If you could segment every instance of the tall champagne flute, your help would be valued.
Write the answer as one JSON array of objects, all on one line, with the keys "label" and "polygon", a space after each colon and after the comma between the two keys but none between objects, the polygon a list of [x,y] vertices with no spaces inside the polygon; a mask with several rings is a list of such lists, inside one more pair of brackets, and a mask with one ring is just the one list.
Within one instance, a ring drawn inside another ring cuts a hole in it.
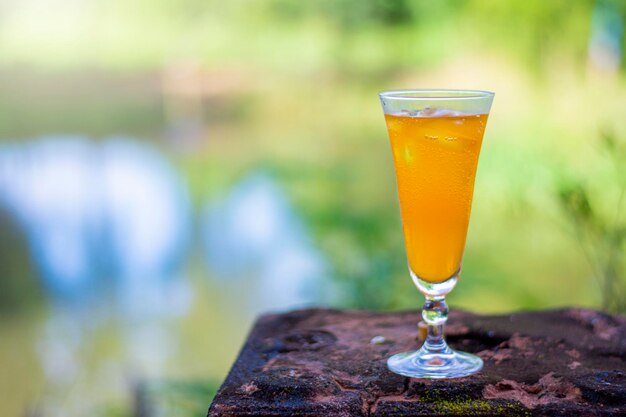
[{"label": "tall champagne flute", "polygon": [[393,154],[409,270],[414,283],[426,299],[421,315],[428,326],[427,338],[419,351],[399,353],[389,358],[387,363],[390,370],[401,375],[419,378],[450,378],[466,376],[479,371],[484,364],[478,356],[452,350],[444,340],[444,327],[448,313],[445,297],[455,286],[459,277],[470,215],[476,170],[484,131],[494,94],[486,91],[456,90],[395,90],[380,93]]}]

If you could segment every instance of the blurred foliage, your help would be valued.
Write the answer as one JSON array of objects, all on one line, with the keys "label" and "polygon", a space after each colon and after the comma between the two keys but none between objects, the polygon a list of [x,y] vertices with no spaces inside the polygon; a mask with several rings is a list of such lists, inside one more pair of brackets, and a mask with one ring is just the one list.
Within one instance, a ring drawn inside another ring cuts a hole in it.
[{"label": "blurred foliage", "polygon": [[302,19],[317,16],[325,16],[346,30],[371,25],[390,26],[408,24],[414,21],[414,11],[411,6],[411,2],[406,0],[399,0],[391,2],[383,0],[375,0],[366,2],[351,0],[325,0],[313,2],[296,2],[288,0],[274,0],[267,3],[271,12],[278,17],[284,19]]},{"label": "blurred foliage", "polygon": [[[582,179],[572,176],[562,181],[558,188],[558,197],[563,211],[572,224],[584,254],[591,266],[601,290],[602,300],[601,307],[610,312],[626,312],[626,261],[624,255],[626,251],[626,172],[626,140],[621,140],[609,131],[601,135],[600,145],[607,163],[611,168],[613,175],[599,183],[597,178]],[[610,193],[613,204],[607,209],[602,210],[602,196],[597,194],[598,190]]]},{"label": "blurred foliage", "polygon": [[[391,1],[325,0],[302,2],[287,0],[270,0],[259,2],[248,0],[233,0],[228,2],[188,0],[176,2],[165,0],[128,2],[121,0],[112,0],[103,9],[95,2],[87,2],[78,9],[70,2],[57,4],[55,10],[47,10],[47,5],[29,1],[24,8],[8,8],[3,18],[6,23],[0,29],[0,46],[3,50],[4,65],[25,64],[66,68],[143,69],[155,68],[173,59],[191,57],[208,64],[230,65],[247,61],[256,67],[277,67],[286,57],[293,60],[281,69],[297,68],[304,63],[367,73],[377,68],[395,71],[417,65],[430,65],[455,53],[462,52],[463,39],[472,39],[481,44],[499,48],[502,53],[535,71],[547,68],[554,60],[569,57],[577,64],[585,64],[590,28],[589,19],[594,5],[602,3],[621,16],[626,16],[626,6],[619,0],[544,1],[444,0],[435,2],[400,0]],[[33,23],[39,30],[29,30],[30,26],[18,24],[24,13],[45,12]],[[272,53],[264,53],[270,45]]]},{"label": "blurred foliage", "polygon": [[[571,165],[587,132],[623,113],[623,75],[598,87],[587,80],[589,39],[594,8],[602,4],[624,19],[626,13],[623,1],[502,2],[495,0],[392,1],[320,0],[315,2],[234,0],[227,2],[188,0],[177,2],[166,0],[129,2],[113,0],[103,8],[87,1],[80,7],[62,1],[51,14],[39,13],[47,6],[29,2],[22,7],[7,7],[0,33],[3,61],[0,71],[0,133],[6,137],[25,137],[72,130],[98,137],[121,133],[155,142],[164,149],[176,148],[174,157],[190,183],[192,199],[197,206],[225,192],[235,181],[260,165],[272,168],[311,227],[316,243],[330,259],[334,276],[343,289],[341,301],[344,305],[375,308],[403,308],[419,302],[407,274],[389,150],[374,93],[383,88],[410,85],[461,84],[496,89],[495,113],[486,134],[494,139],[483,151],[472,223],[481,229],[469,241],[464,283],[467,296],[452,294],[468,306],[474,304],[495,310],[521,306],[534,307],[580,297],[579,293],[557,300],[546,299],[546,288],[535,288],[518,263],[544,275],[560,273],[558,267],[570,250],[551,227],[552,208],[546,201],[555,167]],[[179,144],[179,132],[196,122],[202,138],[188,146]],[[180,79],[183,92],[164,91],[164,83]],[[582,102],[597,102],[589,117],[580,118]],[[510,246],[500,244],[507,238],[503,230],[517,234]],[[491,301],[476,304],[477,296]],[[542,257],[552,251],[554,260]],[[538,236],[533,230],[548,230]]]},{"label": "blurred foliage", "polygon": [[136,382],[131,392],[131,406],[116,404],[107,404],[95,411],[94,415],[106,417],[157,417],[161,416],[178,417],[205,416],[207,412],[208,407],[216,393],[220,384],[214,381],[206,381],[190,380],[184,381],[163,380],[159,381],[150,381]]},{"label": "blurred foliage", "polygon": [[6,210],[0,208],[0,315],[17,315],[38,306],[43,299],[43,293],[40,284],[37,280],[37,276],[30,261],[29,248],[23,231]]},{"label": "blurred foliage", "polygon": [[147,382],[137,386],[134,392],[134,408],[133,417],[145,417],[168,416],[174,417],[193,416],[205,416],[208,408],[220,385],[217,381],[191,381],[173,381]]},{"label": "blurred foliage", "polygon": [[[354,181],[362,181],[357,169],[352,164],[333,161],[325,168],[320,170],[318,166],[295,166],[289,165],[274,169],[276,175],[287,187],[291,195],[295,196],[299,211],[311,226],[319,246],[333,266],[332,277],[339,285],[341,296],[340,301],[343,306],[350,307],[381,309],[397,306],[398,302],[397,292],[390,283],[397,282],[398,273],[406,275],[406,262],[400,224],[392,191],[388,199],[383,198],[357,209],[354,199],[358,198],[350,188],[354,187]],[[309,189],[313,188],[320,191],[315,193],[302,193],[296,189],[304,186]],[[409,288],[410,280],[400,280]]]}]

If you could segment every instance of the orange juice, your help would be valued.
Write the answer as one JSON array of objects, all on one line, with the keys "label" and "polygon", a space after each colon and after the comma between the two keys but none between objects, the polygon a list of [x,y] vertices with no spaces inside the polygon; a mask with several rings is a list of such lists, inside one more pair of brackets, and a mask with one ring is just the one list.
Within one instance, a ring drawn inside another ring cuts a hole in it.
[{"label": "orange juice", "polygon": [[395,166],[405,241],[409,265],[413,273],[423,280],[434,283],[447,280],[459,271],[463,254],[470,215],[476,169],[488,114],[460,115],[438,111],[434,116],[385,115],[392,148]]}]

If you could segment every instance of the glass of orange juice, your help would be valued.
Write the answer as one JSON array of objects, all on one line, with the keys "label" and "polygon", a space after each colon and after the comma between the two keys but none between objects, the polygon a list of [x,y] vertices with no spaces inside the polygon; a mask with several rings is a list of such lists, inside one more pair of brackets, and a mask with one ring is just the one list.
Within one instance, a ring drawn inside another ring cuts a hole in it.
[{"label": "glass of orange juice", "polygon": [[465,90],[395,90],[380,93],[393,154],[409,270],[414,283],[427,299],[421,312],[428,329],[426,339],[419,351],[399,353],[389,358],[387,363],[390,370],[401,375],[419,378],[451,378],[467,376],[479,371],[484,364],[479,357],[451,349],[444,340],[444,326],[449,311],[444,298],[455,286],[459,278],[469,222],[476,170],[484,132],[494,95],[492,92]]}]

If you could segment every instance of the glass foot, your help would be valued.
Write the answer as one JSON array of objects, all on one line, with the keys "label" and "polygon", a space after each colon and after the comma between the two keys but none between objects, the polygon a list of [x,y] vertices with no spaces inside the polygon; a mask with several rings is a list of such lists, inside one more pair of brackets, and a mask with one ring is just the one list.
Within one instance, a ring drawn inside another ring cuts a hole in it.
[{"label": "glass foot", "polygon": [[482,369],[483,365],[482,359],[474,355],[468,353],[455,351],[446,346],[443,351],[434,353],[427,351],[423,348],[417,351],[400,353],[393,356],[388,359],[387,364],[388,368],[393,372],[404,376],[416,378],[430,378],[434,379],[463,377],[474,374]]}]

